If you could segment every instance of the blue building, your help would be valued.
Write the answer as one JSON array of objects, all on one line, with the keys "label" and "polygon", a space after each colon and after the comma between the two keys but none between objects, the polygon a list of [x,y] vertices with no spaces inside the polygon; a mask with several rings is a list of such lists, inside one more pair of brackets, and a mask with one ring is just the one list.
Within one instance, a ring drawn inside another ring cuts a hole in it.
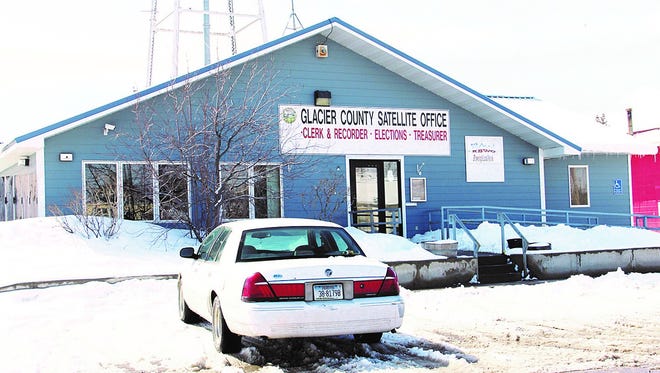
[{"label": "blue building", "polygon": [[[48,215],[58,208],[64,212],[77,194],[85,209],[102,212],[115,204],[122,218],[167,223],[185,218],[205,219],[195,196],[203,185],[192,178],[188,170],[192,160],[165,146],[186,121],[202,122],[211,115],[205,104],[212,99],[237,114],[223,119],[251,123],[235,135],[258,140],[251,159],[244,160],[245,152],[228,151],[220,160],[218,182],[240,198],[223,206],[225,219],[276,217],[321,217],[345,225],[351,224],[410,236],[429,230],[429,212],[445,206],[480,205],[525,208],[592,209],[603,212],[630,213],[629,154],[584,156],[580,145],[430,67],[335,17],[264,45],[20,137],[5,146],[0,154],[0,221]],[[244,177],[233,177],[229,183],[222,181],[241,157]],[[571,199],[570,186],[578,179],[587,187]],[[623,181],[613,203],[611,183],[615,178]],[[268,99],[256,99],[258,87],[267,87]]]}]

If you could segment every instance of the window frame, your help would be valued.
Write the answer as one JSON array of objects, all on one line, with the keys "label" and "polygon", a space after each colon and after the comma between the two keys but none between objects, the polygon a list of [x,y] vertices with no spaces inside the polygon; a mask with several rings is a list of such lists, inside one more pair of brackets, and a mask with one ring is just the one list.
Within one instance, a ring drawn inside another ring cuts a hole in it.
[{"label": "window frame", "polygon": [[[152,198],[153,204],[153,220],[139,220],[160,223],[173,223],[178,221],[175,220],[160,219],[160,186],[158,178],[159,172],[158,167],[161,165],[182,165],[189,169],[187,162],[178,162],[160,161],[151,163],[144,161],[119,161],[97,160],[84,160],[81,162],[82,194],[82,204],[85,209],[87,205],[87,195],[86,166],[90,164],[109,164],[115,166],[116,178],[116,194],[117,214],[122,220],[124,217],[124,190],[123,186],[124,182],[123,166],[127,164],[136,165],[152,164],[155,168],[154,173],[152,176],[152,188],[153,194]],[[191,181],[190,177],[186,177],[187,197],[187,213],[188,217],[192,217],[191,190]]]},{"label": "window frame", "polygon": [[[278,193],[279,207],[279,217],[282,217],[284,213],[283,182],[282,167],[280,163],[266,162],[261,163],[256,163],[247,167],[248,201],[248,216],[246,217],[227,218],[226,221],[233,221],[245,219],[256,219],[256,210],[255,203],[256,199],[255,195],[255,183],[256,179],[254,169],[257,167],[267,167],[277,169],[278,175],[278,183],[279,189]],[[219,170],[219,179],[222,186],[223,181],[222,172],[223,166],[230,166],[236,163],[231,162],[221,162]]]},{"label": "window frame", "polygon": [[[590,190],[589,169],[589,165],[568,165],[568,184],[569,204],[570,208],[586,208],[590,207]],[[573,181],[573,174],[572,170],[580,169],[584,170],[585,177],[584,186],[585,191],[586,195],[586,204],[574,204],[573,197],[573,185],[579,186]]]}]

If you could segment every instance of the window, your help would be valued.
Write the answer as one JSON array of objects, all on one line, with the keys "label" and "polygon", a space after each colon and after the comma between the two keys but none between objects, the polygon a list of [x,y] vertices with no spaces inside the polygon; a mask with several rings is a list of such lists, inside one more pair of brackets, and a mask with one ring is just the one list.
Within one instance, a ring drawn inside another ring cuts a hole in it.
[{"label": "window", "polygon": [[278,165],[256,165],[252,167],[241,168],[233,164],[223,164],[221,168],[221,181],[225,187],[224,200],[224,214],[227,219],[262,218],[268,218],[281,217],[281,193],[280,170]]},{"label": "window", "polygon": [[85,164],[84,168],[85,194],[85,207],[87,214],[101,216],[117,217],[117,169],[116,164],[102,164]]},{"label": "window", "polygon": [[228,219],[241,219],[250,217],[249,210],[249,198],[250,192],[248,171],[243,169],[238,169],[233,165],[221,165],[221,181],[225,187],[225,192],[222,198],[225,202],[223,206],[224,212],[224,216]]},{"label": "window", "polygon": [[123,196],[123,218],[129,220],[153,220],[153,174],[150,166],[146,164],[122,164]]},{"label": "window", "polygon": [[289,259],[309,257],[352,256],[363,254],[352,238],[344,229],[328,227],[283,227],[279,228],[269,228],[257,229],[244,232],[242,237],[238,255],[238,261]]},{"label": "window", "polygon": [[255,178],[253,192],[254,196],[255,218],[261,218],[280,217],[280,182],[279,167],[275,166],[260,165],[254,167]]},{"label": "window", "polygon": [[85,206],[88,214],[103,216],[120,216],[127,220],[174,221],[189,217],[188,181],[185,164],[158,163],[154,166],[141,162],[84,162],[84,187]]},{"label": "window", "polygon": [[229,228],[219,228],[220,232],[212,247],[207,256],[207,260],[212,261],[217,261],[219,258],[223,250],[228,237],[230,232]]},{"label": "window", "polygon": [[570,207],[590,207],[589,189],[588,166],[569,166],[569,181],[570,203]]},{"label": "window", "polygon": [[212,246],[216,239],[221,233],[221,229],[214,229],[210,234],[205,237],[203,241],[200,245],[197,254],[199,258],[203,260],[207,260],[210,251]]},{"label": "window", "polygon": [[188,183],[186,174],[187,170],[186,165],[176,164],[158,164],[159,199],[160,203],[159,214],[160,220],[181,220],[188,215]]}]

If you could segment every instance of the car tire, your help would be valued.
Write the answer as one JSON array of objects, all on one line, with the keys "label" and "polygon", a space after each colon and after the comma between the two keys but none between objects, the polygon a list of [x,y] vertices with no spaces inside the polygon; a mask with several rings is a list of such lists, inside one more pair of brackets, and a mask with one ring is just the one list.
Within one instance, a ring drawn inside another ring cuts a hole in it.
[{"label": "car tire", "polygon": [[230,331],[222,314],[219,297],[216,297],[213,302],[212,319],[212,330],[214,345],[217,351],[221,353],[236,353],[240,351],[241,347],[241,336]]},{"label": "car tire", "polygon": [[383,332],[379,333],[373,333],[359,334],[355,334],[354,337],[355,342],[360,343],[367,343],[369,344],[380,343],[382,336]]},{"label": "car tire", "polygon": [[181,284],[179,280],[178,287],[178,311],[180,320],[187,324],[193,324],[201,321],[200,316],[190,309],[185,301]]}]

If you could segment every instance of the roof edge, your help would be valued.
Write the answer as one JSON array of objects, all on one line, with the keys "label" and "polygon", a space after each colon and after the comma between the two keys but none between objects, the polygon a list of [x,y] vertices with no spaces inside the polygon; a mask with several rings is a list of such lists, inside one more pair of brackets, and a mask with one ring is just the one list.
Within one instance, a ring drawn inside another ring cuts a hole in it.
[{"label": "roof edge", "polygon": [[109,110],[122,105],[156,93],[160,91],[213,71],[223,66],[234,63],[270,49],[313,32],[326,26],[330,26],[333,22],[345,24],[337,18],[331,18],[309,27],[258,46],[190,72],[147,88],[111,102],[57,122],[17,137],[9,144],[4,148],[8,148],[13,143],[20,143],[55,130]]},{"label": "roof edge", "polygon": [[336,17],[332,17],[311,26],[281,37],[256,47],[174,78],[103,105],[20,136],[16,137],[14,141],[7,145],[4,150],[11,146],[48,133],[110,110],[119,106],[124,105],[144,97],[155,94],[161,91],[202,75],[209,73],[223,66],[232,64],[251,58],[255,58],[273,48],[293,42],[298,39],[316,32],[334,24],[339,25],[406,61],[411,64],[420,68],[458,88],[466,92],[482,102],[557,141],[578,151],[582,151],[581,147],[529,119],[498,103],[487,96],[450,77],[430,66],[353,26]]},{"label": "roof edge", "polygon": [[531,120],[498,103],[487,96],[454,79],[417,59],[398,49],[337,18],[332,18],[329,20],[335,22],[345,27],[351,31],[372,42],[382,47],[388,51],[423,69],[459,88],[481,100],[485,103],[524,123],[566,145],[578,151],[583,150],[580,146],[551,131]]}]

